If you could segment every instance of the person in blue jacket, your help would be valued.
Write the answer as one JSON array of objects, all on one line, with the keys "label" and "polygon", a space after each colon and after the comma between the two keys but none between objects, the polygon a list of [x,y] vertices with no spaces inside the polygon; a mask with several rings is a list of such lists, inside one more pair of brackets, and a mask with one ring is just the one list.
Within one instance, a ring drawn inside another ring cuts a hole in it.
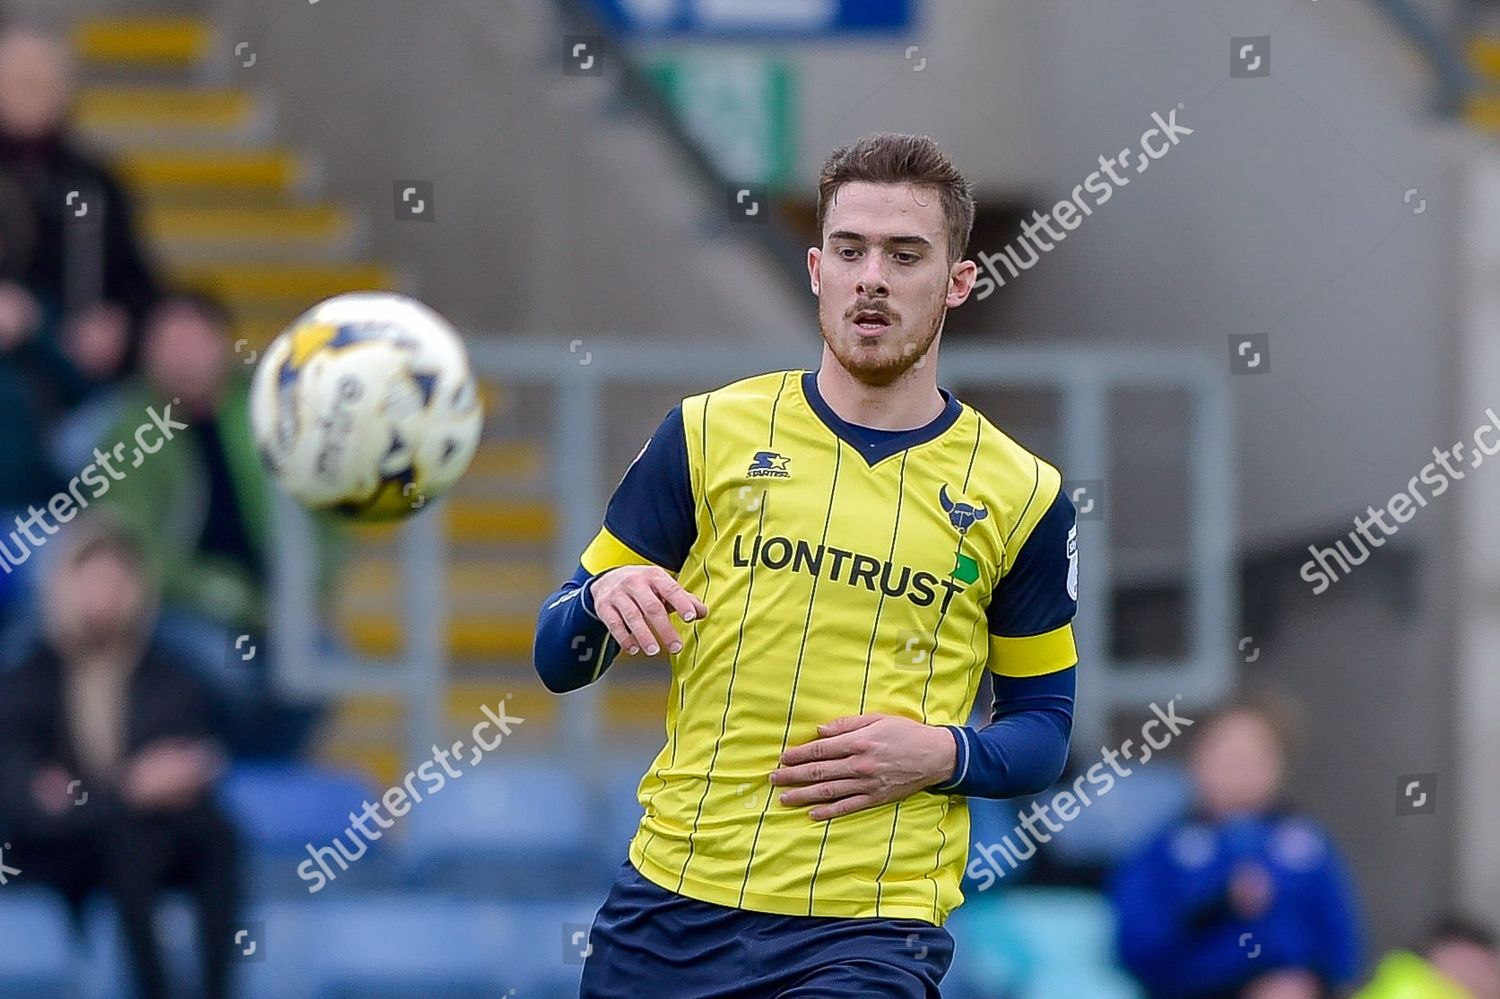
[{"label": "person in blue jacket", "polygon": [[1121,960],[1155,999],[1308,999],[1345,994],[1357,981],[1362,961],[1361,931],[1354,888],[1336,844],[1318,822],[1281,804],[1286,755],[1285,740],[1270,711],[1238,703],[1200,721],[1190,753],[1197,804],[1195,811],[1160,834],[1116,872],[1111,889],[1118,916],[1118,943]]}]

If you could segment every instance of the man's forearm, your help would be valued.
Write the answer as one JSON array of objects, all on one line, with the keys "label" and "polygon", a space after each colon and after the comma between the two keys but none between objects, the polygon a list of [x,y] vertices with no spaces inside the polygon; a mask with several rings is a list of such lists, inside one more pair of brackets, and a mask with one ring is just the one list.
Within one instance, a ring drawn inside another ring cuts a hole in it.
[{"label": "man's forearm", "polygon": [[957,755],[952,779],[931,788],[938,792],[986,798],[1005,798],[1042,792],[1058,778],[1066,764],[1072,721],[1074,667],[1055,674],[1029,678],[994,678],[997,693],[994,722],[984,727],[945,725],[954,737]]},{"label": "man's forearm", "polygon": [[601,677],[619,651],[619,646],[609,634],[608,629],[594,614],[587,585],[594,578],[581,565],[575,575],[544,600],[539,616],[533,644],[533,664],[546,687],[556,693],[563,693],[586,685]]}]

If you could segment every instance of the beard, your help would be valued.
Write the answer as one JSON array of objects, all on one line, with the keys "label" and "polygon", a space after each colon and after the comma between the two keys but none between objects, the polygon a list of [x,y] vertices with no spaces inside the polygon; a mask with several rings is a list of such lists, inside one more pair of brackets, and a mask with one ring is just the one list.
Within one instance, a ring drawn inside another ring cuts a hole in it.
[{"label": "beard", "polygon": [[871,307],[871,303],[859,302],[842,316],[830,316],[819,310],[820,330],[823,340],[841,367],[863,384],[878,387],[892,385],[925,359],[942,330],[946,313],[940,302],[934,310],[922,313],[911,327],[900,321],[900,316],[887,307],[873,306],[892,321],[885,334],[872,341],[865,340],[848,325],[857,313]]}]

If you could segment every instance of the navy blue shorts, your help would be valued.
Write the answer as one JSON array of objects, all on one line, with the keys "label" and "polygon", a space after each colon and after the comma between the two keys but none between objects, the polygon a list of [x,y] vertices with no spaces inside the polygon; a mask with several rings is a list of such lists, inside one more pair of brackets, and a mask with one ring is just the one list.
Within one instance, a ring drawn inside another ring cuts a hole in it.
[{"label": "navy blue shorts", "polygon": [[805,917],[760,913],[698,901],[670,892],[645,879],[627,860],[594,921],[582,978],[581,999],[744,999],[767,997],[790,999],[936,999],[953,954],[953,937],[944,929],[917,919]]}]

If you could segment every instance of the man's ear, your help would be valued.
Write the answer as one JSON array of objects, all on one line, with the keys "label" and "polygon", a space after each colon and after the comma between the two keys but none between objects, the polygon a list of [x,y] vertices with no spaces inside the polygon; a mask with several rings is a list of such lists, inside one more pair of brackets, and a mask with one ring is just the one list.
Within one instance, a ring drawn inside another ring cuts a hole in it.
[{"label": "man's ear", "polygon": [[811,290],[814,295],[819,295],[821,282],[820,277],[821,249],[815,247],[809,247],[807,261]]},{"label": "man's ear", "polygon": [[961,260],[950,267],[950,277],[945,306],[952,308],[962,305],[969,297],[977,280],[978,268],[973,260]]}]

